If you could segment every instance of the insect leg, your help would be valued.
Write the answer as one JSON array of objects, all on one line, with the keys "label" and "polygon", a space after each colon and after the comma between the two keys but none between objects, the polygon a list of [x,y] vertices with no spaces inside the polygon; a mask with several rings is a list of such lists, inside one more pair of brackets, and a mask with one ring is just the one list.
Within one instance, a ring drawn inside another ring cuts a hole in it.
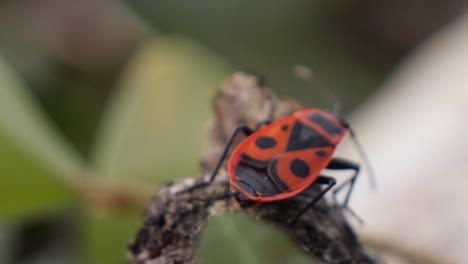
[{"label": "insect leg", "polygon": [[326,168],[328,169],[337,170],[352,170],[354,171],[354,175],[350,178],[348,179],[339,186],[333,192],[334,196],[336,196],[338,192],[339,192],[347,186],[349,185],[349,188],[344,201],[343,204],[344,207],[347,207],[350,197],[354,187],[354,185],[359,174],[360,168],[360,166],[356,163],[355,162],[340,158],[333,158],[327,166]]},{"label": "insect leg", "polygon": [[319,176],[314,183],[327,185],[324,189],[313,198],[311,202],[310,202],[301,209],[298,212],[294,217],[289,220],[289,224],[293,224],[313,205],[320,199],[324,196],[326,192],[327,192],[336,184],[336,180],[334,178],[326,176]]},{"label": "insect leg", "polygon": [[213,172],[208,183],[211,183],[215,179],[222,164],[224,160],[225,160],[230,148],[234,141],[234,140],[239,132],[243,132],[246,136],[250,136],[254,131],[245,125],[241,125],[237,127],[228,141],[228,142],[220,158],[218,163]]},{"label": "insect leg", "polygon": [[256,129],[254,130],[258,130],[264,126],[271,124],[272,122],[271,120],[268,120],[260,122],[256,125]]},{"label": "insect leg", "polygon": [[181,191],[177,192],[177,194],[183,193],[199,188],[203,187],[209,184],[214,181],[222,164],[226,157],[232,144],[233,144],[234,140],[239,132],[243,132],[247,136],[251,135],[254,131],[245,125],[239,125],[235,130],[229,140],[211,176],[208,182],[203,182]]}]

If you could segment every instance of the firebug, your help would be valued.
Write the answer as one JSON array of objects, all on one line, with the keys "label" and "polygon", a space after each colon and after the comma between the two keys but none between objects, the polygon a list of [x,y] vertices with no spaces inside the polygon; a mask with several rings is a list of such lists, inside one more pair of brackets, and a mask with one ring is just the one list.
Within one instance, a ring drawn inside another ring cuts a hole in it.
[{"label": "firebug", "polygon": [[[329,92],[320,87],[322,93],[334,103],[334,111],[326,111],[314,108],[304,109],[274,122],[266,121],[260,128],[253,130],[246,126],[242,125],[237,128],[229,140],[221,157],[207,184],[211,183],[216,177],[220,168],[227,156],[236,136],[242,132],[247,136],[232,152],[227,167],[229,179],[235,197],[242,206],[256,206],[290,198],[302,192],[312,184],[324,185],[320,192],[289,221],[294,222],[311,206],[325,195],[337,182],[333,177],[322,175],[323,169],[340,170],[353,170],[353,175],[334,190],[334,195],[347,186],[349,186],[343,204],[346,209],[360,170],[360,165],[353,161],[334,157],[335,147],[349,134],[367,166],[367,158],[350,125],[339,112],[335,97]],[[298,74],[311,80],[309,69],[302,66],[297,69]]]}]

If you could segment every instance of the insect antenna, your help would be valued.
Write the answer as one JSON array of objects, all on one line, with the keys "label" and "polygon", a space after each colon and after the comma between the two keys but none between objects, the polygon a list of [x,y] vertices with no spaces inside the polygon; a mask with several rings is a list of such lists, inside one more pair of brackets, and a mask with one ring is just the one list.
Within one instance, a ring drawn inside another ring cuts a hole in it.
[{"label": "insect antenna", "polygon": [[369,177],[370,185],[372,190],[376,190],[377,186],[375,172],[373,168],[363,147],[357,137],[355,132],[354,131],[351,127],[349,127],[350,135],[351,138],[353,143],[359,154],[367,170]]},{"label": "insect antenna", "polygon": [[[296,65],[293,69],[293,71],[296,75],[312,84],[313,87],[319,92],[321,96],[327,99],[331,105],[332,109],[332,113],[338,114],[339,116],[343,116],[340,112],[341,106],[338,99],[332,91],[319,77],[313,70],[306,66],[302,65]],[[376,178],[373,167],[371,165],[367,155],[362,146],[355,133],[353,129],[348,125],[349,130],[351,139],[361,158],[368,172],[369,176],[371,189],[376,190]]]},{"label": "insect antenna", "polygon": [[319,77],[313,70],[306,66],[302,65],[296,65],[293,69],[294,73],[301,78],[312,84],[313,87],[318,91],[320,95],[328,100],[331,106],[333,112],[339,113],[341,109],[341,105],[338,99],[332,91]]}]

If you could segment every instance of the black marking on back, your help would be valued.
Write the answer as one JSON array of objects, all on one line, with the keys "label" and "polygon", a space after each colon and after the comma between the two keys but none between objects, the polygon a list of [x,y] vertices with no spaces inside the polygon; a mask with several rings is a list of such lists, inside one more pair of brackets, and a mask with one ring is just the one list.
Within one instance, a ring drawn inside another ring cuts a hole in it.
[{"label": "black marking on back", "polygon": [[250,165],[256,168],[262,169],[266,169],[268,166],[271,160],[263,161],[255,159],[248,155],[244,153],[242,153],[240,157],[240,159],[241,161]]},{"label": "black marking on back", "polygon": [[261,149],[267,149],[274,148],[277,144],[276,140],[274,138],[266,136],[264,136],[257,138],[257,140],[255,142],[256,146]]},{"label": "black marking on back", "polygon": [[283,131],[287,131],[289,127],[289,125],[287,124],[285,124],[281,126],[281,130]]},{"label": "black marking on back", "polygon": [[235,172],[237,177],[236,182],[242,189],[254,196],[258,196],[258,192],[264,196],[273,196],[281,192],[274,183],[268,176],[266,170],[255,169],[247,164],[241,163],[237,167]]},{"label": "black marking on back", "polygon": [[306,162],[300,159],[296,158],[290,164],[290,171],[295,175],[300,178],[305,178],[309,175],[310,171],[309,167],[306,163]]},{"label": "black marking on back", "polygon": [[315,154],[320,157],[322,157],[326,156],[326,152],[322,150],[318,150],[320,151],[316,151]]},{"label": "black marking on back", "polygon": [[327,133],[331,135],[340,134],[342,133],[342,129],[334,123],[326,118],[321,114],[319,113],[314,113],[316,114],[308,115],[307,119],[316,124],[322,127]]},{"label": "black marking on back", "polygon": [[288,185],[285,184],[281,179],[278,174],[277,167],[278,160],[276,159],[275,159],[271,161],[269,168],[269,175],[271,179],[279,190],[283,191],[283,192],[289,189]]},{"label": "black marking on back", "polygon": [[236,180],[237,185],[241,188],[248,193],[253,196],[258,196],[258,195],[252,187],[248,184],[241,180]]},{"label": "black marking on back", "polygon": [[293,126],[291,134],[286,149],[286,151],[300,150],[312,148],[319,147],[331,146],[331,144],[321,135],[314,129],[298,121],[296,121]]}]

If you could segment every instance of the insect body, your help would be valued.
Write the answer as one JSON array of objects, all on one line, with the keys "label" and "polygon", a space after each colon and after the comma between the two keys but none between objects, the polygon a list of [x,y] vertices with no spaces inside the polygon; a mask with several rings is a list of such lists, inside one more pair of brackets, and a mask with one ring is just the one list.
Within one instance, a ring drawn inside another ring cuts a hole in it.
[{"label": "insect body", "polygon": [[[231,186],[244,195],[246,199],[260,203],[277,201],[289,198],[301,192],[318,179],[321,171],[330,164],[335,148],[348,133],[348,125],[332,114],[316,109],[304,109],[290,116],[263,127],[246,138],[235,150],[232,154],[228,166],[228,173]],[[329,180],[330,184],[334,184],[334,180]]]},{"label": "insect body", "polygon": [[259,206],[265,203],[283,200],[298,195],[313,183],[327,185],[289,221],[294,223],[305,211],[317,201],[336,184],[336,179],[321,174],[323,169],[345,169],[354,171],[354,175],[336,189],[333,194],[350,185],[343,204],[346,208],[359,172],[359,165],[351,161],[333,157],[336,146],[340,143],[347,134],[354,135],[348,123],[338,115],[312,108],[298,111],[292,115],[266,125],[256,131],[252,130],[245,126],[239,126],[232,135],[209,182],[214,180],[223,161],[226,157],[230,147],[239,132],[243,132],[248,136],[234,149],[228,164],[228,172],[230,183],[234,190],[234,196],[242,206]]}]

